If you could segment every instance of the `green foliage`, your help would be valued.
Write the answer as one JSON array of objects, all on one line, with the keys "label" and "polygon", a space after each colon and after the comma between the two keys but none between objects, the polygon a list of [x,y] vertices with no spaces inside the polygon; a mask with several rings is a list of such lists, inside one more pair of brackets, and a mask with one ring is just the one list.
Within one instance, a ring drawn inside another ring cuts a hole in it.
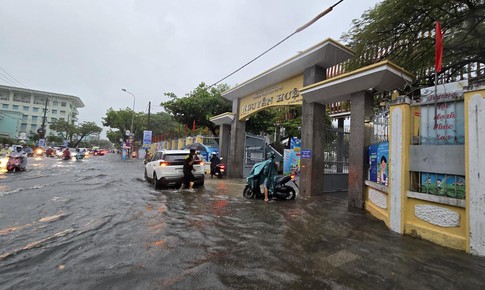
[{"label": "green foliage", "polygon": [[67,140],[71,141],[73,136],[76,132],[76,126],[69,122],[62,120],[57,120],[50,124],[49,127],[50,129],[55,131],[57,132],[59,136],[63,138],[63,140]]},{"label": "green foliage", "polygon": [[174,93],[165,93],[165,95],[171,97],[171,100],[161,103],[165,110],[173,116],[176,121],[191,130],[195,121],[196,127],[206,127],[215,135],[218,126],[213,123],[209,120],[212,117],[226,112],[231,111],[231,102],[221,97],[221,93],[229,88],[229,86],[225,84],[220,84],[216,87],[209,88],[203,81],[198,87],[184,97],[179,99]]},{"label": "green foliage", "polygon": [[98,127],[95,122],[83,122],[82,124],[77,127],[76,131],[77,137],[77,141],[72,146],[76,148],[83,139],[85,137],[92,134],[98,134],[102,132],[102,128]]},{"label": "green foliage", "polygon": [[0,137],[0,144],[4,144],[2,145],[8,144],[10,145],[17,144],[15,139],[10,138],[6,137]]},{"label": "green foliage", "polygon": [[64,138],[57,136],[51,135],[46,137],[46,140],[48,144],[58,145],[62,145],[64,142]]},{"label": "green foliage", "polygon": [[150,121],[148,125],[148,114],[137,112],[133,116],[133,111],[129,108],[116,111],[110,108],[103,119],[103,125],[111,128],[107,133],[107,137],[113,144],[118,144],[120,139],[125,141],[128,137],[125,132],[130,131],[133,117],[133,133],[135,136],[135,140],[143,140],[143,131],[148,129],[152,131],[152,136],[158,136],[176,130],[178,123],[168,113],[160,112],[150,115]]},{"label": "green foliage", "polygon": [[275,111],[271,108],[269,108],[258,112],[250,116],[246,123],[246,132],[248,132],[256,135],[269,134],[274,133],[275,124],[274,120],[275,116]]},{"label": "green foliage", "polygon": [[443,34],[444,51],[442,72],[448,71],[446,75],[450,76],[456,71],[474,69],[468,65],[473,62],[485,63],[485,4],[483,0],[468,0],[464,1],[448,0],[384,0],[371,9],[365,12],[360,19],[353,20],[353,26],[350,31],[342,36],[342,40],[347,43],[356,53],[350,64],[350,70],[385,59],[392,61],[417,75],[415,85],[430,85],[433,81],[434,69],[435,27],[436,20],[440,21]]},{"label": "green foliage", "polygon": [[[116,111],[111,108],[109,108],[102,122],[103,126],[104,126],[119,130],[119,136],[118,140],[115,141],[110,138],[110,130],[107,135],[110,141],[114,143],[119,142],[119,138],[126,140],[126,132],[130,130],[131,126],[132,118],[134,119],[132,110],[128,108]],[[134,127],[133,131],[137,131],[135,129],[136,127],[134,122],[133,128]]]},{"label": "green foliage", "polygon": [[68,140],[71,147],[77,147],[84,137],[95,133],[99,133],[103,130],[93,122],[84,122],[78,126],[68,122],[61,120],[57,120],[49,125],[50,129],[56,131],[61,141],[57,142],[60,140],[56,138],[53,143],[59,143],[63,143],[63,140]]}]

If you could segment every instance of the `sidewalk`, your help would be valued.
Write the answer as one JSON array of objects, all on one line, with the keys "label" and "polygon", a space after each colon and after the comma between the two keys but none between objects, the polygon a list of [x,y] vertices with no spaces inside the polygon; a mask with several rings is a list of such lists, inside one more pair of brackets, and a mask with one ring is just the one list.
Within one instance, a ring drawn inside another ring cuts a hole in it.
[{"label": "sidewalk", "polygon": [[[317,284],[308,286],[313,289],[322,283],[331,287],[347,287],[354,289],[485,289],[485,257],[472,256],[464,252],[440,246],[424,240],[394,233],[381,221],[364,212],[349,212],[347,206],[347,197],[345,193],[332,193],[309,197],[298,195],[295,201],[272,201],[265,207],[274,215],[286,216],[283,224],[287,227],[285,239],[297,246],[288,249],[288,254],[299,258],[297,264],[304,264],[307,270],[299,269],[304,272],[310,269],[317,280],[321,281]],[[242,183],[232,187],[239,198],[245,181],[226,180],[230,183]],[[251,201],[251,205],[263,207],[263,201]],[[255,219],[267,222],[264,215],[255,217]],[[306,273],[294,273],[302,278]]]},{"label": "sidewalk", "polygon": [[386,227],[384,223],[365,213],[355,213],[347,211],[347,200],[346,193],[332,193],[317,197],[310,197],[309,200],[320,200],[324,213],[319,217],[326,240],[325,245],[319,252],[322,257],[322,271],[345,280],[349,279],[354,280],[353,287],[361,288],[388,289],[392,288],[405,289],[485,289],[485,257],[476,257],[460,251],[443,247],[421,239],[395,233]]}]

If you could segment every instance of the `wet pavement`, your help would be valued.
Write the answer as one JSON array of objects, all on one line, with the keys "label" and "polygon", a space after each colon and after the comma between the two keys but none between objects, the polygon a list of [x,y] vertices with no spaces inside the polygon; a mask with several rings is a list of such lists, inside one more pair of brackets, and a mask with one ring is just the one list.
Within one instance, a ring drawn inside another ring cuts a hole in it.
[{"label": "wet pavement", "polygon": [[266,204],[260,200],[247,200],[242,197],[244,180],[207,178],[205,186],[193,192],[181,190],[155,190],[143,178],[143,161],[121,161],[117,155],[110,154],[79,161],[63,161],[51,158],[29,158],[28,172],[0,174],[0,289],[485,289],[485,259],[435,245],[429,242],[393,233],[381,222],[368,215],[348,212],[345,195],[336,194],[307,198],[298,195],[295,201],[273,201]]}]

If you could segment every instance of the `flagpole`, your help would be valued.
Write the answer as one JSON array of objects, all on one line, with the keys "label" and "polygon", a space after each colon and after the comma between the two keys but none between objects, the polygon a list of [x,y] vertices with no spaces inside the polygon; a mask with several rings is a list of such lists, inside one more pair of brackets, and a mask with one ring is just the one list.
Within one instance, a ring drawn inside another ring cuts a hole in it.
[{"label": "flagpole", "polygon": [[435,35],[436,39],[435,44],[435,83],[434,81],[435,89],[435,99],[434,103],[435,109],[435,115],[434,130],[436,133],[436,145],[438,142],[437,133],[438,127],[437,102],[438,97],[437,95],[438,73],[439,72],[441,72],[442,61],[443,49],[442,35],[440,23],[437,19],[436,24]]},{"label": "flagpole", "polygon": [[[435,118],[434,127],[434,131],[437,132],[437,112],[437,98],[438,100],[437,93],[437,85],[438,79],[437,72],[435,69],[435,77],[434,86],[435,84],[434,92],[435,96],[434,100]],[[435,137],[436,145],[438,142],[437,136],[436,135]]]}]

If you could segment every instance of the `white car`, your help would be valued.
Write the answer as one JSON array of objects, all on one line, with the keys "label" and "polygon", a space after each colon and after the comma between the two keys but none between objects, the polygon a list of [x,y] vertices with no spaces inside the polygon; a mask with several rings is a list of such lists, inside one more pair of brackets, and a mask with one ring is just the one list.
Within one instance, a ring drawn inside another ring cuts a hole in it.
[{"label": "white car", "polygon": [[[162,150],[155,153],[145,166],[145,178],[147,181],[151,181],[155,188],[159,189],[164,187],[173,186],[179,188],[182,184],[184,175],[183,172],[184,159],[189,154],[189,150]],[[195,178],[195,185],[200,185],[201,187],[204,183],[204,162],[201,160],[195,162],[193,166],[196,171],[192,171]]]}]

